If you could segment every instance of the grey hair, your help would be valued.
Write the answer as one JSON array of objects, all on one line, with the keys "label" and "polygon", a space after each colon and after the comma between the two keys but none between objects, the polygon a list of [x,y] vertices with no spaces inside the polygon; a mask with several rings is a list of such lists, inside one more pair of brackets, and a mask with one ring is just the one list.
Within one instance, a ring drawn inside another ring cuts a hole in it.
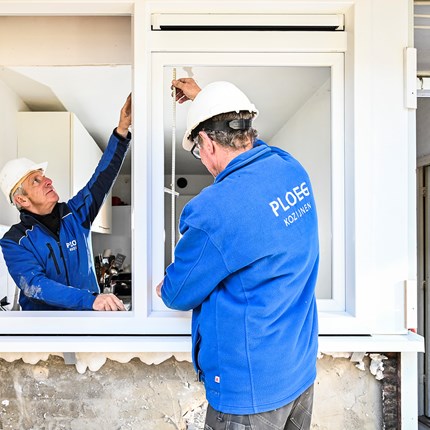
[{"label": "grey hair", "polygon": [[20,195],[26,196],[27,194],[24,189],[22,183],[16,190],[12,196],[11,196],[13,203],[19,211],[22,209],[22,206],[15,202],[14,197]]}]

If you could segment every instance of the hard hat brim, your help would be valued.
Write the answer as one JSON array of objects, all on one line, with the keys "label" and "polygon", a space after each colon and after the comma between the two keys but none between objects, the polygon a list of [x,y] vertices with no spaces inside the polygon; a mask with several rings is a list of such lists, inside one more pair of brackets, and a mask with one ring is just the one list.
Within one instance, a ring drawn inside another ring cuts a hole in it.
[{"label": "hard hat brim", "polygon": [[193,144],[189,139],[190,133],[186,132],[183,138],[182,145],[182,146],[186,151],[190,152],[193,146]]}]

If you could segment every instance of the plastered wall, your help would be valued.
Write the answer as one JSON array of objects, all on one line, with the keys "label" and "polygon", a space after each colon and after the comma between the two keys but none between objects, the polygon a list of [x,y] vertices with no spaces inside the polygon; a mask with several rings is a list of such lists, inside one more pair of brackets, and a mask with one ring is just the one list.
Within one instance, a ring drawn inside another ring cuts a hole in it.
[{"label": "plastered wall", "polygon": [[[60,354],[3,354],[0,363],[0,429],[21,429],[46,430],[50,429],[89,430],[126,430],[202,430],[207,406],[203,386],[196,381],[195,374],[187,354],[171,356],[171,354],[143,354],[139,356],[123,354],[81,354],[77,356],[78,365],[67,365]],[[351,361],[351,353],[331,355],[322,354],[318,362],[318,375],[315,387],[315,399],[312,430],[378,430],[382,428],[381,382],[372,374],[381,363],[366,356],[360,363]]]}]

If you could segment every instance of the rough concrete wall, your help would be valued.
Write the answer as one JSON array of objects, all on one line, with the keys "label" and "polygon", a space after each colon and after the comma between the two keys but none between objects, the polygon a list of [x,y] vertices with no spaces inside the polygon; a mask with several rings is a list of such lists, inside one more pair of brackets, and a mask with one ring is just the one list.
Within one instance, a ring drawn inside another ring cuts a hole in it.
[{"label": "rough concrete wall", "polygon": [[382,421],[382,405],[381,382],[376,379],[369,370],[370,366],[370,357],[365,357],[362,362],[357,365],[348,358],[337,358],[327,355],[318,361],[318,374],[315,386],[314,405],[312,430],[379,430],[383,428]]},{"label": "rough concrete wall", "polygon": [[[20,360],[9,363],[0,358],[0,429],[27,430],[127,430],[201,430],[203,426],[206,405],[203,386],[196,382],[192,365],[188,362],[178,362],[173,357],[158,365],[148,365],[135,358],[127,363],[120,363],[109,360],[96,372],[89,370],[79,374],[74,366],[66,365],[61,357],[53,356],[34,365],[25,363]],[[359,370],[349,359],[324,356],[318,362],[318,378],[316,383],[313,422],[312,430],[376,430],[381,428],[381,383],[367,370]],[[363,360],[368,370],[369,361],[367,357]]]}]

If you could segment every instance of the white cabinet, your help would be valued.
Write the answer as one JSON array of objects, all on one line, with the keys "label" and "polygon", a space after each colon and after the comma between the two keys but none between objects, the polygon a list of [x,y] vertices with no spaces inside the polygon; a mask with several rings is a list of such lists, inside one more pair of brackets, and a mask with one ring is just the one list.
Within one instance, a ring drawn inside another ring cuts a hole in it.
[{"label": "white cabinet", "polygon": [[[48,161],[47,176],[51,179],[56,190],[60,197],[60,201],[66,201],[83,187],[92,175],[101,157],[102,152],[93,139],[74,114],[69,112],[18,112],[18,157],[26,157],[36,162]],[[111,233],[111,196],[109,195],[94,222],[92,228],[92,232]]]}]

